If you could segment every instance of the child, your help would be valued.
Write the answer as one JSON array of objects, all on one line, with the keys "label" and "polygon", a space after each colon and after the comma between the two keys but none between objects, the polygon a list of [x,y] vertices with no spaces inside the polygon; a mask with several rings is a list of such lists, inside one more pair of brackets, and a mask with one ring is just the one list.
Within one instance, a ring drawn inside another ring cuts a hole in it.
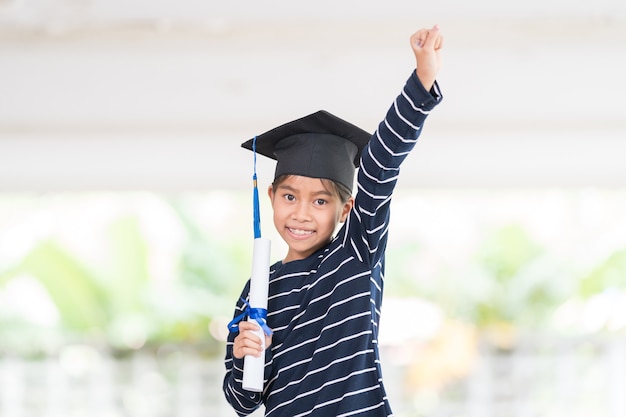
[{"label": "child", "polygon": [[[372,137],[366,132],[328,113],[321,111],[281,126],[257,137],[256,151],[277,160],[275,179],[268,191],[272,206],[275,227],[289,247],[285,258],[270,267],[267,323],[274,333],[266,338],[264,391],[260,394],[242,389],[243,356],[261,356],[261,341],[254,332],[259,326],[245,321],[239,322],[239,331],[231,333],[227,345],[223,390],[228,401],[240,416],[248,415],[264,403],[266,417],[321,416],[391,416],[392,412],[383,386],[377,339],[382,300],[384,265],[391,196],[396,183],[400,164],[415,145],[427,115],[442,100],[435,78],[439,69],[442,38],[438,26],[422,29],[411,36],[411,46],[418,65]],[[351,196],[355,167],[359,167],[356,197]],[[247,306],[239,300],[234,316],[240,315]],[[249,280],[242,293],[242,299],[248,299]],[[334,238],[333,233],[339,223],[345,223]],[[242,146],[252,148],[252,140]]]}]

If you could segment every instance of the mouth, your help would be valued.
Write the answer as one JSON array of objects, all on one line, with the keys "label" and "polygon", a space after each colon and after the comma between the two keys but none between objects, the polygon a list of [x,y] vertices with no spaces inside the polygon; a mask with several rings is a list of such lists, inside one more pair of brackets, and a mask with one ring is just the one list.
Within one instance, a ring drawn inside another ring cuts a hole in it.
[{"label": "mouth", "polygon": [[297,229],[288,227],[287,229],[290,233],[291,234],[297,237],[306,237],[311,235],[315,232],[311,230],[309,230]]}]

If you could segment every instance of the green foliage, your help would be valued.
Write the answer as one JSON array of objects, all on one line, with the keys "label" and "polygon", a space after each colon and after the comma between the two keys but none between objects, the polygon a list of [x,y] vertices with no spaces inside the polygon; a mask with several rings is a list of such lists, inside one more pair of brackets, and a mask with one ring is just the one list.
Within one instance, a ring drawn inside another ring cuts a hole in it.
[{"label": "green foliage", "polygon": [[483,267],[491,276],[496,282],[505,285],[515,278],[515,277],[523,267],[534,260],[542,253],[542,249],[534,242],[526,231],[521,225],[515,224],[511,224],[503,227],[487,238],[478,252],[477,258]]},{"label": "green foliage", "polygon": [[[125,350],[147,345],[169,343],[218,344],[209,331],[209,326],[223,326],[222,321],[228,319],[241,289],[249,275],[251,250],[243,225],[229,224],[217,229],[229,232],[208,232],[204,220],[212,218],[211,203],[206,211],[194,212],[196,201],[187,197],[166,198],[150,195],[150,209],[157,207],[170,223],[177,237],[175,249],[166,255],[176,258],[175,269],[164,274],[158,268],[154,243],[146,226],[146,213],[126,206],[123,212],[106,217],[107,223],[89,238],[89,244],[98,250],[98,256],[86,258],[59,235],[51,234],[36,242],[20,260],[0,259],[0,287],[24,278],[36,280],[46,292],[59,314],[59,329],[41,328],[27,320],[0,316],[0,342],[2,346],[12,345],[35,346],[54,331],[61,330],[67,335],[94,339],[115,349]],[[386,294],[394,296],[415,296],[429,299],[441,307],[449,316],[466,319],[482,328],[522,328],[541,329],[554,309],[573,297],[590,298],[610,288],[626,289],[626,249],[619,250],[583,276],[568,259],[558,259],[553,251],[541,245],[524,225],[511,222],[490,231],[482,241],[467,243],[468,249],[461,259],[434,251],[418,239],[409,239],[403,244],[393,244],[388,251]],[[238,201],[231,199],[228,204],[236,205]]]},{"label": "green foliage", "polygon": [[[33,208],[32,217],[40,210],[46,214],[62,215],[67,212],[81,213],[81,203],[89,208],[105,206],[106,210],[90,214],[85,218],[105,221],[85,233],[65,233],[70,229],[61,226],[33,245],[19,261],[0,259],[0,287],[25,279],[34,280],[42,287],[58,315],[58,325],[41,324],[26,316],[0,316],[0,348],[16,347],[31,350],[53,348],[59,337],[85,340],[121,351],[166,343],[212,346],[218,345],[208,328],[224,328],[241,290],[250,273],[250,240],[243,238],[238,224],[233,225],[233,233],[226,235],[206,231],[206,219],[211,220],[212,212],[197,211],[197,204],[207,202],[196,196],[161,197],[153,195],[135,197],[134,193],[121,201],[117,196],[111,201],[108,196],[91,196],[71,198],[72,210],[63,210],[63,203],[56,199],[54,210],[47,208],[45,200]],[[154,240],[153,218],[167,222],[168,232],[156,236],[174,236],[175,242],[167,245],[166,260],[156,259],[163,254],[155,249],[164,242]],[[226,197],[226,204],[237,204],[234,198]],[[15,217],[28,224],[28,216]],[[8,343],[9,332],[17,343]],[[88,239],[83,250],[80,239]],[[165,271],[158,269],[164,264],[168,267]]]},{"label": "green foliage", "polygon": [[[500,226],[487,235],[479,244],[470,258],[451,262],[430,259],[423,245],[409,244],[389,250],[389,257],[393,258],[387,275],[394,277],[385,283],[394,295],[418,296],[432,301],[442,308],[448,315],[465,319],[483,329],[495,327],[540,329],[547,325],[547,316],[575,292],[575,281],[566,277],[573,273],[567,262],[557,259],[548,250],[537,243],[523,225],[514,223]],[[431,263],[429,268],[420,269],[421,264]]]},{"label": "green foliage", "polygon": [[[386,257],[388,261],[386,265],[386,276],[390,276],[394,278],[385,281],[385,292],[390,295],[397,296],[424,296],[429,297],[437,294],[441,295],[440,286],[441,282],[431,277],[424,277],[414,272],[413,264],[416,260],[417,254],[421,253],[423,247],[418,243],[414,242],[400,245],[393,245],[387,249]],[[405,272],[410,270],[410,273]]]},{"label": "green foliage", "polygon": [[110,315],[115,316],[143,311],[144,307],[142,300],[137,297],[150,285],[150,275],[148,271],[148,248],[142,233],[137,216],[127,215],[116,219],[110,224],[106,231],[107,251],[110,255],[110,260],[107,264],[104,277],[100,281],[106,292],[109,305]]},{"label": "green foliage", "polygon": [[479,267],[479,279],[486,280],[488,291],[482,291],[482,296],[477,299],[474,311],[470,313],[474,321],[480,326],[486,327],[503,323],[513,324],[522,327],[529,327],[536,330],[543,327],[547,314],[566,299],[567,286],[562,286],[560,276],[566,269],[562,264],[551,258],[549,253],[533,240],[525,228],[518,224],[509,224],[497,230],[487,238],[477,252],[476,261]]},{"label": "green foliage", "polygon": [[608,289],[626,289],[626,248],[615,252],[608,257],[605,261],[596,267],[587,275],[580,280],[579,293],[583,298],[588,298],[594,295],[602,292]]},{"label": "green foliage", "polygon": [[250,273],[251,248],[246,247],[245,243],[250,243],[249,239],[242,239],[241,235],[236,233],[227,236],[208,233],[201,228],[197,218],[193,216],[186,200],[168,200],[185,232],[185,242],[180,254],[178,275],[181,285],[187,289],[187,299],[196,300],[196,305],[201,307],[205,315],[211,318],[220,317],[230,317],[244,284]]},{"label": "green foliage", "polygon": [[[172,343],[216,344],[208,330],[209,324],[214,317],[231,313],[235,299],[233,287],[241,287],[244,277],[238,282],[232,279],[232,273],[226,273],[227,279],[217,279],[225,274],[214,270],[221,264],[240,266],[241,262],[232,261],[232,255],[219,249],[202,231],[193,218],[178,210],[179,220],[184,227],[186,239],[181,251],[181,262],[177,277],[170,277],[169,282],[157,283],[149,268],[153,256],[138,213],[124,214],[117,217],[106,226],[102,235],[92,236],[101,249],[100,262],[88,262],[62,244],[59,239],[49,237],[36,244],[16,266],[0,271],[0,286],[25,277],[33,278],[42,285],[59,314],[60,321],[58,331],[62,331],[66,337],[86,337],[93,341],[94,334],[98,341],[116,349],[131,349],[149,344]],[[48,330],[26,322],[20,322],[18,329],[23,338],[28,337],[33,343],[23,349],[35,349],[37,344],[43,344]],[[0,317],[0,325],[3,330],[16,329],[17,322]]]},{"label": "green foliage", "polygon": [[12,272],[16,275],[23,274],[34,277],[44,286],[60,313],[63,325],[68,329],[80,331],[105,325],[108,319],[106,305],[108,297],[103,289],[99,287],[86,268],[76,259],[53,241],[48,240],[40,243],[24,258],[21,264]]}]

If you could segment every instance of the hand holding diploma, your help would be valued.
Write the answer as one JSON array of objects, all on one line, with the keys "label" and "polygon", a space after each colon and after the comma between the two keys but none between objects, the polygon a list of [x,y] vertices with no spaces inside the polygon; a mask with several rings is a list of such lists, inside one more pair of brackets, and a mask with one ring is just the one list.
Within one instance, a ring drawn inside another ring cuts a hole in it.
[{"label": "hand holding diploma", "polygon": [[[254,243],[252,275],[250,281],[249,303],[242,299],[246,306],[245,311],[231,321],[228,326],[230,331],[239,331],[238,336],[234,339],[233,350],[233,356],[239,359],[244,358],[243,380],[242,387],[250,391],[259,392],[263,391],[265,357],[263,353],[271,344],[271,330],[267,325],[266,319],[267,315],[270,243],[269,239],[255,238]],[[242,320],[247,315],[247,321]]]},{"label": "hand holding diploma", "polygon": [[248,355],[255,357],[262,357],[265,348],[268,348],[271,344],[272,337],[264,334],[264,340],[259,337],[259,332],[262,332],[260,326],[253,321],[243,321],[239,323],[239,335],[234,339],[233,356],[236,358],[240,359]]}]

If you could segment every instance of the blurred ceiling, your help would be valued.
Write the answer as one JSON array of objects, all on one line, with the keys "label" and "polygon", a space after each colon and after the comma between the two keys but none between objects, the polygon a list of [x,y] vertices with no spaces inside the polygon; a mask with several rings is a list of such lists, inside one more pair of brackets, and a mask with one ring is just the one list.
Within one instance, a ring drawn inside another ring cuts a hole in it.
[{"label": "blurred ceiling", "polygon": [[[445,100],[431,115],[417,149],[403,168],[402,184],[407,187],[622,187],[626,185],[626,109],[621,102],[626,91],[626,2],[613,0],[584,1],[544,0],[510,4],[493,0],[435,2],[351,0],[308,3],[288,1],[254,2],[111,0],[0,0],[0,192],[117,190],[198,191],[217,188],[236,189],[249,187],[252,156],[238,146],[241,142],[272,127],[323,108],[373,131],[415,65],[407,39],[414,30],[439,22],[445,36],[444,67],[439,78]],[[270,182],[273,168],[271,162],[259,161],[260,178]]]}]

